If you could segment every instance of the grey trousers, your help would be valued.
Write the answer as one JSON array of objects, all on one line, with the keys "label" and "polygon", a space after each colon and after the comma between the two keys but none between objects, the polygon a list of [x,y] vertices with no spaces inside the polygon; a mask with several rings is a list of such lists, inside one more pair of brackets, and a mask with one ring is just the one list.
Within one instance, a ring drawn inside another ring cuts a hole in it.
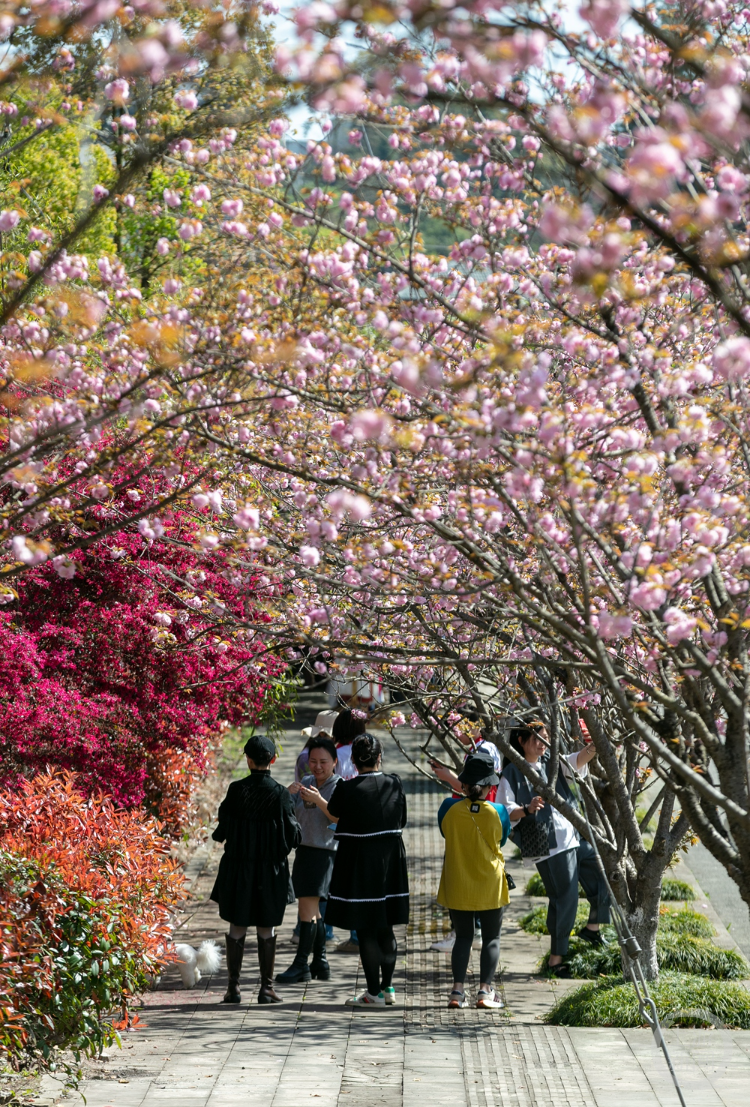
[{"label": "grey trousers", "polygon": [[578,901],[578,887],[579,881],[590,906],[588,922],[593,923],[605,923],[610,921],[609,902],[606,886],[598,869],[593,848],[585,839],[581,839],[579,846],[536,863],[549,900],[547,926],[551,937],[550,950],[552,954],[565,955],[568,951],[570,934],[575,923]]}]

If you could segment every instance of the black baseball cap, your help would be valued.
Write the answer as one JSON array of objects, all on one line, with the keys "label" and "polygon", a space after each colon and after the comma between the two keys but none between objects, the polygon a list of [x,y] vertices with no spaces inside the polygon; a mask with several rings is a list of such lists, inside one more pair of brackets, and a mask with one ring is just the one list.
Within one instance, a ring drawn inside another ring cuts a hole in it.
[{"label": "black baseball cap", "polygon": [[244,754],[253,760],[257,765],[264,765],[269,763],[275,757],[277,752],[275,744],[271,739],[264,735],[254,735],[249,738],[244,747]]},{"label": "black baseball cap", "polygon": [[480,752],[468,755],[463,770],[458,776],[459,782],[472,786],[482,786],[495,785],[499,783],[499,778],[496,772],[493,760],[489,754]]}]

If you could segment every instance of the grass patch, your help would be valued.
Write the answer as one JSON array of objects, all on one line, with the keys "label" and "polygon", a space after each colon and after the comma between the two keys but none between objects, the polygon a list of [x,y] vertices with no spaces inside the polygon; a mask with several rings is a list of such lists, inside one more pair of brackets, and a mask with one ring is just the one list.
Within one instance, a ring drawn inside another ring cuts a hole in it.
[{"label": "grass patch", "polygon": [[[660,1018],[669,1020],[673,1025],[702,1026],[710,1024],[714,1016],[730,1029],[750,1029],[750,992],[739,984],[666,971],[650,987]],[[643,1025],[632,984],[623,982],[621,977],[588,983],[565,996],[546,1016],[546,1022],[554,1025],[604,1027],[637,1027]]]},{"label": "grass patch", "polygon": [[[662,883],[661,900],[668,900],[689,902],[695,900],[695,893],[693,887],[685,881],[669,878],[665,878]],[[525,889],[525,895],[545,898],[546,894],[541,877],[538,872],[534,872],[527,882]],[[584,897],[583,890],[579,884],[579,899]]]},{"label": "grass patch", "polygon": [[670,935],[657,936],[657,958],[661,969],[672,970],[679,973],[711,977],[716,980],[741,980],[750,976],[750,967],[744,957],[737,951],[716,946],[712,941],[697,937]]},{"label": "grass patch", "polygon": [[[750,967],[742,956],[735,951],[718,947],[710,940],[685,935],[661,934],[657,938],[657,959],[661,971],[669,971],[721,980],[741,980],[750,976]],[[565,959],[575,979],[593,979],[603,976],[621,977],[622,969],[620,948],[614,937],[601,948],[593,947],[581,939],[572,938],[570,952]],[[542,961],[542,970],[547,969],[548,954]]]},{"label": "grass patch", "polygon": [[[542,879],[538,872],[534,872],[529,878],[525,887],[525,894],[530,896],[539,897],[546,897],[546,893]],[[584,893],[582,888],[579,883],[578,894],[580,898],[584,898]]]},{"label": "grass patch", "polygon": [[669,900],[691,902],[695,900],[695,892],[693,887],[685,881],[667,877],[662,881],[661,900]]},{"label": "grass patch", "polygon": [[525,894],[529,896],[538,896],[540,897],[546,895],[542,880],[538,872],[534,872],[527,881],[525,888]]},{"label": "grass patch", "polygon": [[671,910],[665,907],[661,907],[658,929],[661,933],[688,936],[696,938],[711,939],[715,936],[715,930],[706,916],[699,912],[687,907],[676,910]]},{"label": "grass patch", "polygon": [[[719,947],[713,943],[714,929],[705,915],[686,907],[676,910],[661,908],[657,937],[657,958],[661,970],[708,977],[718,980],[741,980],[750,976],[750,967],[744,957],[736,951]],[[602,927],[605,946],[597,948],[572,934],[569,955],[564,959],[576,979],[592,979],[602,976],[619,976],[622,970],[619,945],[613,925]],[[546,907],[540,904],[518,921],[521,926],[528,933],[547,934]],[[574,930],[580,929],[588,920],[588,904],[579,904]],[[547,954],[541,964],[541,970],[546,972],[548,959]]]},{"label": "grass patch", "polygon": [[[714,928],[706,916],[690,908],[670,909],[662,906],[657,930],[662,934],[707,939],[713,938],[715,933]],[[526,932],[547,935],[548,931],[546,923],[547,905],[538,905],[519,919],[519,924]],[[579,903],[574,928],[578,929],[588,921],[589,908],[587,903]],[[606,927],[605,931],[614,932],[612,927]]]},{"label": "grass patch", "polygon": [[[545,935],[549,933],[546,922],[547,910],[547,905],[538,905],[519,919],[519,924],[522,929],[529,933]],[[581,928],[588,920],[589,914],[589,904],[585,902],[578,905],[575,923],[575,929]]]}]

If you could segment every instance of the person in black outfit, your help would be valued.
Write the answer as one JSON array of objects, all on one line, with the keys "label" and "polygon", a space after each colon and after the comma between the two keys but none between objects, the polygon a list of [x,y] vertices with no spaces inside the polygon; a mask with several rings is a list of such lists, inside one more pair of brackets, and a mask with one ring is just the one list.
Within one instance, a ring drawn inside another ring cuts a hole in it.
[{"label": "person in black outfit", "polygon": [[261,981],[258,1004],[281,1002],[273,987],[276,941],[275,928],[282,923],[287,903],[292,901],[287,855],[301,843],[301,830],[294,813],[294,803],[287,789],[272,779],[269,768],[276,758],[275,744],[266,736],[252,736],[243,748],[251,775],[231,784],[219,810],[217,827],[212,838],[226,844],[210,899],[219,904],[219,916],[230,924],[226,942],[229,983],[223,1003],[239,1003],[241,998],[239,985],[247,927],[256,926]]},{"label": "person in black outfit", "polygon": [[360,775],[350,780],[340,781],[327,804],[327,812],[337,824],[335,835],[338,847],[330,886],[326,919],[331,925],[357,931],[367,990],[347,1001],[348,1006],[382,1006],[396,1002],[392,982],[398,952],[392,926],[407,922],[409,917],[409,887],[402,832],[407,820],[406,801],[400,777],[381,772],[382,746],[376,737],[364,733],[352,743],[352,759]]}]

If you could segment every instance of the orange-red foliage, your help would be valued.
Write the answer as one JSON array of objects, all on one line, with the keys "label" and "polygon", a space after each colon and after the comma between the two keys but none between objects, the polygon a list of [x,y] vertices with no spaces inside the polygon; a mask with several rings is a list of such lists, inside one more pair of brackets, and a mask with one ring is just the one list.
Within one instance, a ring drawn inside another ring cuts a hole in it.
[{"label": "orange-red foliage", "polygon": [[144,802],[147,809],[156,812],[165,833],[172,838],[176,838],[195,823],[198,817],[198,805],[196,801],[197,787],[207,774],[207,763],[211,763],[213,750],[196,754],[191,752],[167,747],[159,750],[149,756],[146,762],[148,772],[144,784]]},{"label": "orange-red foliage", "polygon": [[0,792],[0,1047],[17,1062],[28,1049],[39,1049],[45,1056],[54,1045],[71,1048],[77,1053],[96,1053],[113,1032],[102,1016],[127,1004],[131,996],[146,987],[149,975],[159,971],[170,934],[170,912],[181,898],[182,876],[171,857],[159,823],[140,812],[116,810],[109,798],[83,795],[73,773],[48,772],[22,782],[14,792]]}]

